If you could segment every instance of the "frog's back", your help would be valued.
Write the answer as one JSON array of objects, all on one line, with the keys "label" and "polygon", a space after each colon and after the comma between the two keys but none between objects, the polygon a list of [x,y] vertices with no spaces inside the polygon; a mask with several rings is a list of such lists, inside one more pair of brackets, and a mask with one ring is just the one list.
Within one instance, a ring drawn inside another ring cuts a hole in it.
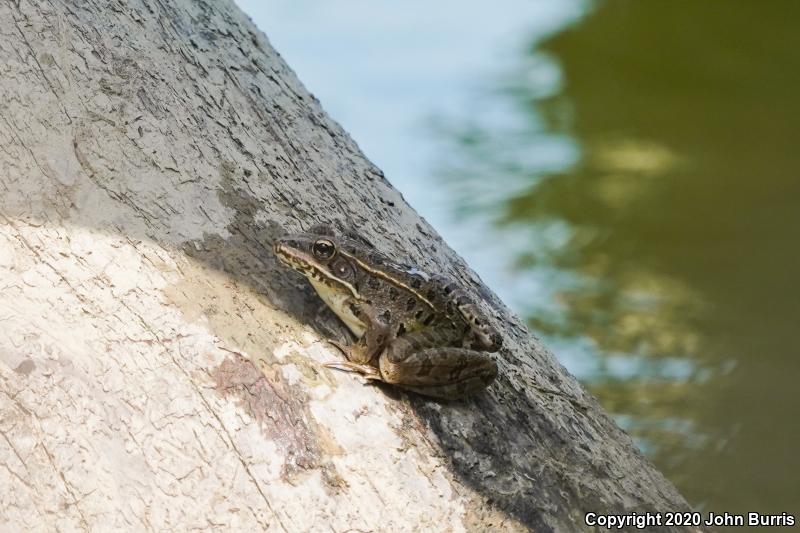
[{"label": "frog's back", "polygon": [[392,260],[379,252],[348,240],[343,240],[339,252],[351,261],[359,272],[356,283],[358,292],[362,300],[382,310],[385,314],[386,321],[403,325],[403,331],[413,331],[440,321],[446,313],[446,305],[430,275],[417,269]]},{"label": "frog's back", "polygon": [[415,267],[394,261],[377,251],[345,238],[341,247],[342,253],[350,258],[363,272],[359,285],[359,291],[368,300],[388,310],[387,320],[401,325],[398,335],[408,331],[414,331],[433,325],[454,331],[463,336],[470,334],[477,339],[477,345],[489,351],[498,350],[501,344],[501,338],[489,325],[476,305],[456,282],[440,275],[426,273]]}]

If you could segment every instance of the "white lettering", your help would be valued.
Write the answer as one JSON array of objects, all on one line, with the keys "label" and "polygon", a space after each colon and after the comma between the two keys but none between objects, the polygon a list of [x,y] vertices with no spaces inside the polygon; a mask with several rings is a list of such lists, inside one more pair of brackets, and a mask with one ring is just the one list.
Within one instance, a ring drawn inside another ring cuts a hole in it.
[{"label": "white lettering", "polygon": [[615,529],[620,530],[631,527],[641,530],[650,527],[662,525],[662,517],[661,513],[652,513],[648,512],[643,514],[635,513],[620,515],[607,515],[590,512],[585,514],[584,521],[586,526],[599,526],[611,530]]}]

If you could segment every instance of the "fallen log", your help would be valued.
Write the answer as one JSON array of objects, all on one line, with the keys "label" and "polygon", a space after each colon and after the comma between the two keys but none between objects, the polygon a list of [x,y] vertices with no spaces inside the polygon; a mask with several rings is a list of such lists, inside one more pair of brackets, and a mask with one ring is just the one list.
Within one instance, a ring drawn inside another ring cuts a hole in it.
[{"label": "fallen log", "polygon": [[[476,530],[595,531],[584,522],[586,512],[617,514],[685,510],[689,507],[592,398],[411,207],[321,107],[252,23],[229,1],[42,2],[37,0],[0,3],[0,355],[0,520],[7,531],[139,529],[328,530]],[[500,376],[486,392],[460,402],[438,402],[384,386],[364,386],[352,377],[320,366],[339,355],[324,340],[341,333],[341,326],[299,275],[279,265],[270,249],[276,237],[320,222],[357,229],[381,251],[458,280],[481,303],[504,339],[496,358]]]}]

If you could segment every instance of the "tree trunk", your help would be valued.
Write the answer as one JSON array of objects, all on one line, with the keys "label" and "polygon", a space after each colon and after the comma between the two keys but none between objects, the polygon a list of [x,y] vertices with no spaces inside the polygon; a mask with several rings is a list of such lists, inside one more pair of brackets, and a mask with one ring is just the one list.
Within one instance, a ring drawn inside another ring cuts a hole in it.
[{"label": "tree trunk", "polygon": [[[688,506],[674,488],[636,451],[629,438],[389,184],[341,128],[328,117],[262,35],[229,0],[96,2],[19,0],[0,3],[0,353],[0,522],[5,530],[186,530],[190,528],[287,531],[523,529],[569,532],[587,529],[583,514],[683,510]],[[460,280],[483,301],[504,336],[505,348],[497,355],[501,376],[487,392],[464,402],[439,403],[388,387],[364,386],[351,376],[323,368],[320,363],[341,357],[324,340],[341,328],[300,276],[278,264],[270,249],[275,236],[320,222],[355,227],[381,250]]]}]

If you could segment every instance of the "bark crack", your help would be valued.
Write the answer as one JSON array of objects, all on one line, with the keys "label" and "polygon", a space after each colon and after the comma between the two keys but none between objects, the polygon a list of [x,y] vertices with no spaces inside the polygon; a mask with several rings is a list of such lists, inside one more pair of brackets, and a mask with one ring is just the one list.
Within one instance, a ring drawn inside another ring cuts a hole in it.
[{"label": "bark crack", "polygon": [[32,423],[37,435],[37,444],[40,445],[46,456],[51,467],[61,480],[64,488],[72,500],[68,505],[74,506],[80,518],[80,522],[84,530],[90,530],[89,524],[79,504],[81,500],[77,497],[73,488],[67,480],[63,471],[58,467],[52,454],[46,445],[43,436],[43,432],[39,426],[40,422],[38,415],[33,411],[24,408],[18,399],[14,398],[12,400],[20,410],[31,415]]},{"label": "bark crack", "polygon": [[[274,509],[256,477],[253,473],[241,452],[236,445],[232,436],[222,420],[216,412],[211,406],[196,383],[156,332],[150,327],[141,315],[132,309],[125,302],[121,302],[123,306],[134,315],[142,327],[152,335],[155,340],[163,349],[163,353],[167,354],[175,365],[185,377],[188,382],[195,392],[207,411],[217,422],[227,438],[226,445],[232,449],[247,475],[256,488],[267,507],[278,522],[281,528],[285,531],[290,531],[284,523],[279,513]],[[267,528],[268,524],[262,522],[262,527]],[[178,352],[182,354],[179,347],[177,347]]]},{"label": "bark crack", "polygon": [[[60,108],[67,120],[68,124],[72,124],[72,120],[62,102],[59,94],[56,90],[39,61],[33,48],[30,42],[20,26],[19,20],[15,17],[13,17],[15,26],[18,31],[30,54],[37,66],[40,74],[45,81],[50,91],[55,97],[59,104]],[[19,3],[15,6],[19,9]]]},{"label": "bark crack", "polygon": [[4,431],[0,429],[0,433],[13,451],[16,456],[25,469],[28,475],[30,476],[30,470],[29,472],[26,462],[22,458],[19,453],[17,449]]}]

